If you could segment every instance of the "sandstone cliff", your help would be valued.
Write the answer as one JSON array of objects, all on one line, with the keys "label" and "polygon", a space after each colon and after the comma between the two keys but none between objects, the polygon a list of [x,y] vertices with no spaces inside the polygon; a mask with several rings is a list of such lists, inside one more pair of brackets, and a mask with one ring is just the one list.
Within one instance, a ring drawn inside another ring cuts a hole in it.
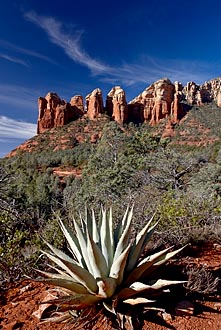
[{"label": "sandstone cliff", "polygon": [[104,107],[102,92],[98,87],[86,96],[85,108],[82,95],[73,96],[69,103],[63,100],[55,93],[49,93],[44,97],[40,97],[38,100],[39,113],[38,118],[38,134],[52,128],[65,125],[76,119],[85,115],[91,120],[95,120],[104,113],[108,114],[111,118],[121,124],[130,122],[139,123],[147,122],[151,125],[157,125],[163,118],[168,118],[171,124],[177,123],[186,113],[187,108],[195,104],[200,106],[204,103],[214,101],[221,108],[221,78],[216,78],[199,85],[193,82],[188,82],[184,87],[178,82],[173,83],[167,78],[163,78],[153,83],[135,98],[127,104],[125,91],[119,86],[113,87],[107,95],[106,100],[106,104]]},{"label": "sandstone cliff", "polygon": [[160,120],[167,117],[172,114],[172,104],[174,100],[175,88],[174,84],[172,84],[170,80],[166,78],[159,80],[148,87],[140,94],[133,100],[129,103],[130,113],[133,122],[139,115],[139,122],[148,122],[152,125],[158,124]]},{"label": "sandstone cliff", "polygon": [[71,103],[61,100],[59,96],[55,93],[50,92],[44,97],[39,97],[38,102],[38,107],[39,111],[37,129],[37,133],[41,133],[46,131],[51,128],[56,127],[63,126],[80,117],[83,115],[83,107],[82,109],[83,102],[83,98],[79,97],[80,96],[71,98]]},{"label": "sandstone cliff", "polygon": [[127,104],[125,91],[119,86],[114,86],[110,91],[107,96],[106,103],[106,110],[109,115],[116,121],[121,124],[123,123],[127,123],[128,121],[128,109]]},{"label": "sandstone cliff", "polygon": [[104,111],[103,102],[102,91],[98,88],[94,90],[91,93],[86,96],[86,103],[87,115],[89,119],[93,120],[99,117]]}]

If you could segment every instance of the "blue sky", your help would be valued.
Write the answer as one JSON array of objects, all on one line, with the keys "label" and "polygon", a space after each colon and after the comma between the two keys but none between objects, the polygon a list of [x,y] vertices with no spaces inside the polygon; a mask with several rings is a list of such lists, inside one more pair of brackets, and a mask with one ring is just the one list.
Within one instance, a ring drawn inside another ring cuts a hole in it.
[{"label": "blue sky", "polygon": [[97,87],[101,88],[105,99],[107,93],[115,85],[120,85],[125,89],[128,102],[151,83],[163,77],[167,77],[172,81],[180,80],[184,85],[187,81],[194,81],[200,83],[215,77],[221,76],[221,44],[220,40],[221,28],[221,0],[194,0],[158,0],[154,1],[144,0],[93,1],[55,0],[11,0],[1,2],[0,37],[0,158],[16,146],[36,134],[37,108],[37,97],[46,95],[50,91],[57,92],[60,97],[69,101],[72,96],[78,94],[85,96]]}]

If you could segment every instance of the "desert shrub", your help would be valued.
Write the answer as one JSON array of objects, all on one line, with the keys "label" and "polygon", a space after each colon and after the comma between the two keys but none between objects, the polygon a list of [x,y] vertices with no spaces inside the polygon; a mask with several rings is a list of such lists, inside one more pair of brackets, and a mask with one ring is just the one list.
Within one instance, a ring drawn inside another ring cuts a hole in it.
[{"label": "desert shrub", "polygon": [[187,283],[184,285],[187,291],[187,294],[199,294],[205,296],[215,295],[217,293],[219,282],[220,284],[220,280],[219,278],[214,276],[213,273],[204,266],[195,266],[191,265],[186,267],[183,271],[187,276]]},{"label": "desert shrub", "polygon": [[29,227],[27,223],[23,219],[11,217],[8,213],[1,213],[0,216],[0,271],[0,281],[4,282],[18,280],[24,275],[28,275],[32,273],[32,267],[35,266],[38,259],[39,253],[38,251],[39,247],[37,243],[37,237],[33,231],[32,232],[33,228]]},{"label": "desert shrub", "polygon": [[219,197],[217,200],[216,196],[207,196],[201,197],[191,194],[181,193],[175,197],[174,196],[173,192],[167,192],[162,198],[156,209],[156,216],[160,221],[158,235],[159,233],[159,239],[157,244],[163,244],[168,243],[177,245],[181,242],[184,244],[189,242],[200,243],[210,241],[220,241],[221,219],[220,213],[221,201]]}]

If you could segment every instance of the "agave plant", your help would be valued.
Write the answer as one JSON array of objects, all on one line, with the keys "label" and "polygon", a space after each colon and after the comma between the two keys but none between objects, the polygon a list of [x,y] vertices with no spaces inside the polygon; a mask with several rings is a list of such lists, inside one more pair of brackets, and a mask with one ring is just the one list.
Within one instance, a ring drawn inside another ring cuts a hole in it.
[{"label": "agave plant", "polygon": [[109,311],[118,316],[118,304],[150,304],[155,301],[151,298],[155,293],[170,285],[184,283],[181,281],[173,281],[160,279],[148,281],[148,277],[167,261],[181,251],[183,248],[177,250],[172,252],[170,247],[159,252],[148,255],[142,259],[141,256],[148,241],[153,233],[157,223],[152,225],[153,217],[150,220],[136,236],[134,240],[130,240],[130,235],[132,224],[133,207],[128,206],[122,220],[114,230],[113,225],[112,208],[107,213],[106,209],[101,208],[101,217],[99,223],[96,222],[94,210],[90,213],[86,210],[86,217],[80,219],[80,225],[75,219],[73,222],[75,233],[65,226],[60,218],[59,221],[61,229],[69,245],[71,257],[48,243],[46,243],[51,252],[43,252],[47,257],[57,265],[57,267],[50,266],[56,272],[50,273],[41,271],[42,274],[47,277],[39,280],[60,288],[62,293],[54,302],[61,307],[59,308],[62,312],[58,316],[48,319],[51,321],[63,321],[68,319],[76,312],[95,305],[100,305],[105,307]]}]

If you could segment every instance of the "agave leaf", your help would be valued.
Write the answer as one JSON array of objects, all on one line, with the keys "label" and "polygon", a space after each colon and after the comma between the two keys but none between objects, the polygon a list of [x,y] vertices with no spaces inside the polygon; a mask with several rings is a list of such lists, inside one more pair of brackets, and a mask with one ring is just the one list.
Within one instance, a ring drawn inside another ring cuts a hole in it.
[{"label": "agave leaf", "polygon": [[[49,267],[57,272],[53,274],[55,275],[55,277],[60,275],[62,279],[63,278],[68,280],[72,280],[73,282],[73,277],[72,277],[65,272],[58,268],[54,267],[49,264],[48,263],[48,267]],[[45,273],[44,271],[42,274]],[[47,276],[46,274],[45,276]]]},{"label": "agave leaf", "polygon": [[139,293],[144,292],[150,294],[154,291],[159,290],[167,286],[181,284],[185,283],[187,281],[180,281],[166,280],[158,279],[160,280],[155,280],[150,282],[147,284],[145,284],[141,282],[135,282],[128,288],[124,288],[118,293],[119,299],[123,300],[131,297],[138,294]]},{"label": "agave leaf", "polygon": [[98,287],[95,278],[85,269],[75,264],[69,263],[69,262],[58,257],[56,257],[46,252],[44,252],[48,257],[60,267],[66,271],[72,278],[73,276],[73,280],[81,284],[87,288],[89,292],[91,292],[95,293],[98,291]]},{"label": "agave leaf", "polygon": [[[141,247],[141,252],[143,252],[143,251],[151,237],[155,230],[155,229],[159,222],[159,219],[148,231],[148,232],[143,242],[142,249]],[[152,218],[154,218],[154,215],[156,214],[154,214]]]},{"label": "agave leaf", "polygon": [[141,242],[139,241],[144,241],[146,234],[150,231],[148,230],[152,230],[152,228],[155,228],[158,222],[153,226],[149,229],[150,226],[153,220],[156,213],[154,213],[150,220],[148,222],[141,231],[140,231],[136,237],[136,245],[139,245],[137,244]]},{"label": "agave leaf", "polygon": [[60,269],[53,266],[49,264],[48,263],[48,267],[49,267],[57,272],[58,274],[54,273],[56,274],[55,275],[61,274],[63,278],[69,277],[67,279],[73,280],[74,279],[65,272],[61,270]]},{"label": "agave leaf", "polygon": [[114,260],[113,264],[112,264],[109,277],[116,279],[117,286],[118,284],[119,286],[122,282],[124,274],[124,272],[128,256],[131,246],[131,244],[129,244],[125,250],[119,256],[116,260]]},{"label": "agave leaf", "polygon": [[90,235],[92,235],[92,219],[89,211],[86,205],[85,206],[85,217],[83,221],[82,220],[82,225],[83,233],[86,234],[86,231],[89,231]]},{"label": "agave leaf", "polygon": [[81,266],[85,266],[83,264],[83,258],[80,252],[80,246],[76,237],[69,228],[65,227],[65,226],[61,220],[62,219],[59,219],[59,223],[62,230],[64,234],[64,235],[68,242],[71,250],[76,259]]},{"label": "agave leaf", "polygon": [[103,301],[103,306],[104,306],[106,310],[115,315],[117,315],[114,307],[112,306],[114,305],[110,305],[105,301]]},{"label": "agave leaf", "polygon": [[87,246],[86,235],[84,234],[76,221],[76,220],[73,219],[74,226],[76,231],[76,233],[80,247],[82,257],[83,257],[86,267],[90,273],[93,273],[93,268],[91,267],[90,260],[88,256],[87,250]]},{"label": "agave leaf", "polygon": [[144,248],[148,241],[152,235],[158,223],[157,223],[153,226],[150,228],[149,228],[152,221],[154,217],[154,215],[153,215],[149,222],[146,225],[140,232],[137,236],[135,241],[131,249],[131,251],[128,259],[129,261],[127,268],[127,272],[129,272],[134,268],[137,263],[138,259],[143,251]]},{"label": "agave leaf", "polygon": [[95,213],[93,209],[90,211],[92,212],[91,216],[92,226],[92,235],[91,233],[94,242],[97,244],[99,244],[100,240],[99,242],[100,237],[99,239],[99,234],[97,226],[95,217]]},{"label": "agave leaf", "polygon": [[43,251],[42,251],[45,255],[57,265],[64,270],[72,277],[74,277],[74,275],[66,265],[57,257],[56,257],[53,255],[47,252]]},{"label": "agave leaf", "polygon": [[97,282],[98,288],[99,286],[98,295],[103,297],[105,298],[107,298],[112,297],[116,289],[117,285],[116,280],[114,278],[108,277],[103,279],[102,279]]},{"label": "agave leaf", "polygon": [[91,211],[91,215],[87,208],[86,207],[85,212],[85,224],[84,233],[89,232],[90,235],[96,244],[100,243],[99,242],[99,234],[96,222],[95,213],[93,209]]},{"label": "agave leaf", "polygon": [[162,260],[160,260],[156,263],[154,264],[157,266],[159,266],[163,264],[168,261],[168,260],[172,258],[177,254],[187,247],[190,244],[186,244],[186,245],[174,251],[170,252],[166,254],[165,258],[162,258]]},{"label": "agave leaf", "polygon": [[[171,280],[157,279],[159,280],[154,280],[149,282],[147,285],[146,290],[143,286],[143,289],[148,291],[149,289],[152,290],[159,290],[167,286],[182,284],[186,283],[186,281],[179,281]],[[137,286],[138,285],[134,283],[133,286],[133,288],[136,288]]]},{"label": "agave leaf", "polygon": [[173,248],[172,247],[168,247],[170,248],[167,248],[163,250],[150,255],[141,260],[138,264],[138,267],[141,266],[147,262],[151,261],[151,262],[153,261],[155,263],[163,258],[167,253],[169,251]]},{"label": "agave leaf", "polygon": [[[36,269],[37,272],[49,278],[56,279],[62,279],[69,280],[73,281],[73,278],[65,273],[63,271],[62,274],[58,274],[45,272],[40,270]],[[41,281],[41,279],[39,280],[37,279],[36,281]]]},{"label": "agave leaf", "polygon": [[163,254],[159,259],[155,261],[151,268],[146,270],[145,271],[142,276],[144,276],[144,277],[153,273],[161,266],[166,263],[166,262],[172,258],[177,254],[180,252],[190,244],[186,244],[185,246],[181,247],[181,248],[171,252]]},{"label": "agave leaf", "polygon": [[80,294],[89,294],[89,292],[84,286],[73,281],[68,280],[60,278],[51,278],[47,279],[42,279],[39,281],[46,283],[50,285],[56,286],[67,289],[71,291],[72,291],[72,295],[73,293]]},{"label": "agave leaf", "polygon": [[129,287],[132,289],[136,291],[137,292],[147,291],[147,292],[155,290],[158,290],[163,288],[166,286],[168,286],[173,285],[186,283],[186,281],[179,281],[169,280],[157,279],[159,280],[154,280],[149,282],[149,284],[145,284],[141,282],[135,282]]},{"label": "agave leaf", "polygon": [[168,248],[166,249],[165,249],[152,255],[145,258],[139,263],[137,267],[133,269],[126,279],[125,284],[125,285],[129,285],[134,282],[138,280],[142,275],[143,277],[144,272],[148,271],[153,268],[153,264],[160,260],[161,260],[161,258],[167,254],[167,252],[172,248]]},{"label": "agave leaf", "polygon": [[134,282],[131,286],[127,288],[123,288],[119,293],[118,295],[119,299],[124,300],[129,298],[147,289],[147,286],[148,288],[150,287],[146,285],[140,282]]},{"label": "agave leaf", "polygon": [[138,297],[131,299],[127,299],[122,302],[132,305],[142,304],[153,303],[156,301],[154,300],[150,300],[146,298],[142,297]]},{"label": "agave leaf", "polygon": [[[83,233],[84,231],[85,225],[85,221],[82,216],[81,212],[79,211],[80,226],[81,226]],[[74,219],[73,217],[73,221],[74,223]]]},{"label": "agave leaf", "polygon": [[78,264],[80,267],[80,264],[73,259],[69,257],[69,256],[59,249],[58,249],[54,247],[49,243],[44,240],[44,241],[54,254],[60,258],[67,261],[71,263]]},{"label": "agave leaf", "polygon": [[90,259],[90,264],[93,270],[93,274],[95,278],[103,278],[108,276],[108,269],[106,261],[98,245],[94,242],[89,233],[87,233],[87,250],[88,256]]},{"label": "agave leaf", "polygon": [[87,307],[93,305],[102,300],[102,298],[98,296],[90,294],[74,294],[76,295],[61,297],[62,298],[57,298],[53,300],[49,301],[46,302],[48,303],[52,303],[57,305],[59,304],[63,305],[61,307],[62,311],[73,309],[75,310],[79,310]]},{"label": "agave leaf", "polygon": [[113,260],[114,248],[113,241],[113,237],[112,218],[112,211],[110,207],[110,212],[109,219],[108,221],[107,213],[105,209],[102,209],[102,219],[100,229],[100,241],[102,252],[107,264],[108,268],[109,271]]},{"label": "agave leaf", "polygon": [[119,222],[117,227],[114,233],[114,234],[115,243],[116,245],[119,240],[121,236],[124,229],[125,229],[126,219],[127,219],[130,207],[129,205],[128,205],[123,217],[122,221]]},{"label": "agave leaf", "polygon": [[130,236],[131,224],[133,212],[133,206],[129,211],[129,212],[125,221],[125,225],[123,231],[119,240],[117,244],[114,256],[114,260],[113,262],[117,259],[126,248],[128,246],[129,236]]}]

